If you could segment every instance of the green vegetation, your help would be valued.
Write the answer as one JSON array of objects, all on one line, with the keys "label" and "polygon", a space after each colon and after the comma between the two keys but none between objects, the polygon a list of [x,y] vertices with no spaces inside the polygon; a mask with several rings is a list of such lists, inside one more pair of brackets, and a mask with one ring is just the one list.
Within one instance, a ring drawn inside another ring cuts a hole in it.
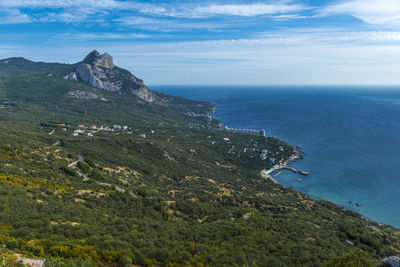
[{"label": "green vegetation", "polygon": [[[212,108],[211,104],[166,96],[163,105],[145,103],[133,96],[119,95],[94,89],[80,82],[65,81],[62,77],[73,69],[73,65],[35,63],[20,59],[11,59],[8,63],[0,62],[0,244],[3,248],[0,252],[0,266],[17,266],[15,254],[46,260],[46,266],[372,266],[382,258],[400,252],[400,232],[396,229],[365,220],[359,215],[328,202],[314,200],[289,188],[285,188],[261,177],[260,170],[271,167],[269,161],[260,159],[260,151],[268,149],[268,158],[274,157],[278,161],[287,159],[294,152],[291,146],[277,139],[223,132],[216,127],[219,122],[201,117],[185,117],[184,112],[206,113]],[[119,129],[112,131],[97,131],[91,136],[81,133],[76,136],[72,135],[79,124],[100,126],[127,125],[128,129]],[[79,99],[68,97],[68,92],[77,90],[91,91],[104,99]]]}]

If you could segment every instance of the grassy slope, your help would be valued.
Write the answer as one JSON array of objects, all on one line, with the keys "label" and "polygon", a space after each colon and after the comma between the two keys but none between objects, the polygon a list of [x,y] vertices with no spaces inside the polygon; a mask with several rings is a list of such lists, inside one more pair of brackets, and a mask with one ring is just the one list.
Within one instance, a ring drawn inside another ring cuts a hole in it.
[{"label": "grassy slope", "polygon": [[[73,69],[73,65],[35,63],[20,59],[13,59],[6,64],[0,60],[0,101],[4,106],[0,111],[0,242],[4,246],[3,255],[19,252],[31,257],[47,258],[55,267],[63,263],[79,266],[102,265],[128,266],[132,264],[147,266],[171,264],[201,266],[263,265],[276,266],[292,265],[319,266],[334,258],[333,262],[350,251],[351,258],[375,259],[399,253],[399,231],[389,226],[382,226],[365,220],[357,214],[323,201],[316,201],[289,188],[284,188],[260,177],[259,171],[270,166],[259,158],[259,151],[242,152],[244,148],[268,149],[278,160],[286,158],[292,153],[292,147],[276,139],[225,133],[215,129],[216,121],[209,123],[202,119],[192,120],[182,115],[185,110],[202,110],[198,102],[175,98],[169,98],[170,107],[146,104],[133,97],[117,95],[94,89],[82,83],[65,81],[61,77]],[[71,133],[77,124],[129,125],[131,131],[100,132],[93,137],[73,137]],[[100,95],[108,100],[78,100],[66,97],[66,92],[84,89]],[[86,159],[74,170],[67,165],[76,160],[80,154]],[[224,141],[223,137],[229,137],[235,147],[235,154],[227,154],[231,146]],[[77,174],[77,170],[91,179],[86,183]],[[189,122],[200,123],[206,127],[189,127]],[[117,186],[128,191],[124,193],[116,191]],[[111,187],[101,185],[97,182],[110,183]],[[363,253],[354,252],[354,247],[360,248]],[[147,138],[138,137],[140,133],[145,133]],[[60,146],[53,145],[58,140],[62,141]],[[61,122],[72,126],[57,126]]]}]

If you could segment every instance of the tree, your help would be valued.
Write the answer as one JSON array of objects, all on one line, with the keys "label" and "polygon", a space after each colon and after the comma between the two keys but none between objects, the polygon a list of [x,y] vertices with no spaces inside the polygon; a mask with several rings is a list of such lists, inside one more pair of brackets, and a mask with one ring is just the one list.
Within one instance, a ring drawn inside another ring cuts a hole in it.
[{"label": "tree", "polygon": [[375,265],[375,260],[367,253],[357,248],[356,248],[343,255],[334,257],[326,263],[326,267],[371,267]]}]

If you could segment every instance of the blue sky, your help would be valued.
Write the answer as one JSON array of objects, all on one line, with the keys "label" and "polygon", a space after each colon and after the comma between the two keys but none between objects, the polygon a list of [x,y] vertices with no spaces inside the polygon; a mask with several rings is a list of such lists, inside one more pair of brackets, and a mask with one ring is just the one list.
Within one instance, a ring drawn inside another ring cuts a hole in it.
[{"label": "blue sky", "polygon": [[89,52],[94,49],[112,54],[116,64],[129,70],[149,84],[175,84],[266,85],[318,85],[322,84],[373,85],[400,85],[400,0],[337,0],[217,1],[175,1],[83,0],[0,0],[0,58],[23,56],[32,60],[73,63],[79,61]]}]

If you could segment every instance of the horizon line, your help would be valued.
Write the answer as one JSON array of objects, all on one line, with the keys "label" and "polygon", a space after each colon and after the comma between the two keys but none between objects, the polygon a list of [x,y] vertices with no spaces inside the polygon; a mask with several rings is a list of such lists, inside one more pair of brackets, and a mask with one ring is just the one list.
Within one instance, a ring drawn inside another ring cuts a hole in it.
[{"label": "horizon line", "polygon": [[183,87],[187,86],[190,87],[206,87],[210,86],[217,87],[344,87],[398,87],[400,88],[400,84],[296,84],[264,84],[266,85],[259,84],[261,85],[254,84],[244,85],[246,84],[241,85],[235,84],[234,85],[230,84],[148,84],[145,86],[150,87],[160,87],[165,86],[172,87],[170,86]]}]

